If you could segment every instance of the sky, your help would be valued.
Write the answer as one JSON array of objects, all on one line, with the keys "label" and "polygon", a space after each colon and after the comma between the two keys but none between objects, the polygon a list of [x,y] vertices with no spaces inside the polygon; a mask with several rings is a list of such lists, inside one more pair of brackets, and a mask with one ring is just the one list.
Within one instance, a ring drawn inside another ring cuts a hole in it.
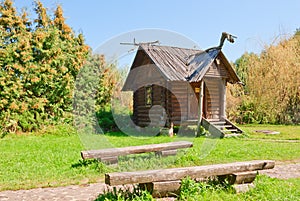
[{"label": "sky", "polygon": [[[139,37],[135,35],[138,30],[151,29],[160,30],[164,33],[171,33],[183,36],[173,40],[175,45],[184,38],[195,42],[202,50],[219,44],[220,37],[222,32],[227,32],[237,36],[235,43],[225,43],[223,51],[229,61],[233,62],[246,52],[260,53],[266,45],[275,44],[279,38],[287,38],[294,34],[297,28],[300,28],[300,0],[294,0],[279,1],[269,0],[253,0],[249,1],[233,0],[206,1],[200,0],[153,0],[149,1],[135,0],[87,0],[83,1],[75,0],[40,0],[48,9],[50,14],[53,12],[57,4],[62,5],[68,25],[72,27],[76,34],[83,33],[87,44],[94,50],[105,45],[110,46],[107,42],[125,33],[132,33],[126,38],[121,38],[127,42],[133,42],[133,38],[136,38],[137,42],[148,42],[146,41],[138,41]],[[19,11],[22,7],[26,7],[29,12],[33,12],[32,9],[33,1],[29,0],[15,0],[15,5]],[[151,37],[147,40],[161,39],[158,31],[157,35],[150,33]],[[163,37],[160,41],[161,45],[173,45],[166,42]],[[164,38],[173,38],[168,36]]]}]

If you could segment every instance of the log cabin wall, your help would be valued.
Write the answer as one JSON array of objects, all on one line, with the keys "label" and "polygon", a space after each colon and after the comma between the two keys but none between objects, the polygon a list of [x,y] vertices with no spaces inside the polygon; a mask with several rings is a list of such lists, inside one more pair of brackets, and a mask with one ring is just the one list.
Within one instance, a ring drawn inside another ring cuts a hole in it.
[{"label": "log cabin wall", "polygon": [[220,79],[216,78],[208,78],[204,80],[205,84],[204,98],[205,100],[204,113],[204,117],[208,119],[220,119],[221,115],[221,96],[220,94],[221,90],[220,83]]},{"label": "log cabin wall", "polygon": [[189,109],[188,107],[189,111],[188,118],[189,120],[193,120],[198,119],[199,105],[199,97],[201,92],[200,89],[201,82],[192,82],[191,84],[190,82],[189,93],[189,100],[188,98]]},{"label": "log cabin wall", "polygon": [[171,92],[169,92],[168,97],[168,109],[170,116],[170,121],[174,123],[174,125],[180,125],[181,121],[183,120],[187,120],[188,118],[188,91],[188,87],[189,83],[188,82],[180,81],[173,81],[175,82],[170,82],[169,86]]},{"label": "log cabin wall", "polygon": [[[136,125],[143,127],[148,126],[157,126],[161,127],[165,126],[166,122],[168,123],[169,122],[168,118],[168,114],[166,101],[166,95],[168,95],[166,91],[166,88],[162,86],[153,84],[153,85],[146,86],[142,87],[135,91],[133,97],[134,101],[133,110],[133,119]],[[151,91],[150,94],[151,93],[150,97],[151,101],[149,102],[149,91]]]},{"label": "log cabin wall", "polygon": [[206,73],[204,77],[211,77],[224,78],[228,78],[228,73],[225,67],[223,62],[218,58],[212,63],[212,64],[209,69]]},{"label": "log cabin wall", "polygon": [[204,79],[205,86],[204,93],[204,106],[203,104],[204,112],[204,117],[208,119],[221,119],[225,118],[225,110],[226,104],[225,106],[226,98],[226,79],[228,78],[228,74],[225,68],[223,63],[218,60],[216,60],[212,65],[207,73],[205,74]]}]

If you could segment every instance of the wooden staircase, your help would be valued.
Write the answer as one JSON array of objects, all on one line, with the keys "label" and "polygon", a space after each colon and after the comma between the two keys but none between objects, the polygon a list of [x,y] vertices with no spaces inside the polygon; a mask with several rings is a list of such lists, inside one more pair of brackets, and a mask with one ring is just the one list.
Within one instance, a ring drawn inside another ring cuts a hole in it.
[{"label": "wooden staircase", "polygon": [[201,123],[204,128],[209,131],[212,136],[215,137],[221,138],[228,137],[238,137],[242,135],[243,131],[239,128],[233,124],[233,123],[226,119],[207,119],[203,118]]}]

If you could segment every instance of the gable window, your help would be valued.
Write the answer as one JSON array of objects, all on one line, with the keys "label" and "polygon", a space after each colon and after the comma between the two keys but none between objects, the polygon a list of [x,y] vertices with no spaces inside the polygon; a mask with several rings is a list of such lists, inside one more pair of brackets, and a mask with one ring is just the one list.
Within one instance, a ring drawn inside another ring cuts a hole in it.
[{"label": "gable window", "polygon": [[146,86],[145,89],[145,105],[147,106],[151,106],[152,104],[152,86]]}]

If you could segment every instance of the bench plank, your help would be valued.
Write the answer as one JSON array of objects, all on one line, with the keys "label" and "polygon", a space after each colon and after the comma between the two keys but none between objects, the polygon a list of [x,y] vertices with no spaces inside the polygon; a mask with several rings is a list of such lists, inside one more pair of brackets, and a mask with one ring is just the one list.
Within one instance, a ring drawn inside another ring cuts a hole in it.
[{"label": "bench plank", "polygon": [[193,142],[183,141],[179,141],[177,142],[173,142],[157,144],[152,144],[139,146],[135,146],[116,148],[112,148],[96,150],[82,151],[81,150],[81,155],[83,159],[87,159],[92,158],[98,159],[117,156],[122,156],[126,155],[143,153],[152,152],[158,152],[163,151],[174,150],[184,148],[188,148],[193,146]]},{"label": "bench plank", "polygon": [[142,171],[132,172],[127,172],[111,173],[105,174],[105,183],[111,185],[129,184],[140,183],[160,182],[165,181],[180,180],[188,176],[193,179],[198,178],[203,178],[212,176],[225,175],[231,174],[239,172],[243,172],[274,168],[275,162],[271,160],[254,160],[256,161],[238,162],[225,164],[221,164],[201,166],[180,168],[165,169],[153,170]]}]

